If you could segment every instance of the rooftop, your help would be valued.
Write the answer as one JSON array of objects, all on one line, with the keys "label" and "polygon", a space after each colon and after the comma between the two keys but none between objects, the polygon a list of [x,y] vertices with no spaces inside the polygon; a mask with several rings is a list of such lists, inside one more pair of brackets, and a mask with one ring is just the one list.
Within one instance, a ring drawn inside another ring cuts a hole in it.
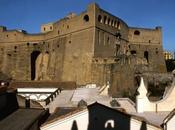
[{"label": "rooftop", "polygon": [[[58,107],[77,107],[79,101],[83,99],[89,105],[97,101],[98,102],[106,106],[111,107],[112,107],[110,103],[112,100],[112,98],[106,95],[100,95],[99,90],[99,88],[78,88],[74,90],[64,90],[58,95],[57,96],[54,100],[54,101],[49,104],[49,106],[48,106],[51,112],[52,113],[53,113],[55,108]],[[117,102],[120,104],[120,108],[124,108],[127,112],[136,112],[135,105],[134,101],[133,103],[129,98],[116,98]]]},{"label": "rooftop", "polygon": [[136,113],[129,113],[136,116],[142,117],[147,120],[153,124],[157,126],[161,126],[161,123],[162,125],[164,118],[165,120],[165,116],[166,118],[170,112],[168,111],[156,112],[158,113],[149,111],[148,112],[138,113],[134,112]]},{"label": "rooftop", "polygon": [[42,109],[18,109],[18,110],[14,112],[7,117],[1,121],[0,122],[0,128],[3,130],[24,130],[32,126],[33,123],[39,118],[47,112]]}]

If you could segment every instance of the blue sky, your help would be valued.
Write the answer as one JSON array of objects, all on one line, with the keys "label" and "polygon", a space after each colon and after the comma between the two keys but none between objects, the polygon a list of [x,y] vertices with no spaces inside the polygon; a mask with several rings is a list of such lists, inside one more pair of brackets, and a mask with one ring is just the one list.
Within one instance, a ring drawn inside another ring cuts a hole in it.
[{"label": "blue sky", "polygon": [[89,3],[96,2],[100,7],[114,15],[122,19],[130,26],[148,28],[154,28],[157,26],[162,26],[163,30],[163,43],[164,49],[168,50],[173,51],[175,50],[175,0],[0,0],[0,25],[6,26],[9,29],[21,29],[25,30],[30,33],[36,33],[40,32],[40,25],[45,23],[52,22],[64,17],[71,12],[79,13],[82,11],[84,11]]}]

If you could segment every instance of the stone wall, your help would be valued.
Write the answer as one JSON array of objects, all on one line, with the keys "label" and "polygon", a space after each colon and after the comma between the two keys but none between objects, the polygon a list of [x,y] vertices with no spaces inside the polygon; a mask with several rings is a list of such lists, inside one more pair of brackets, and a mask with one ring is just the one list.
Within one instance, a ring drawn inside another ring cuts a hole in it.
[{"label": "stone wall", "polygon": [[[133,84],[133,76],[135,72],[133,70],[135,63],[135,61],[130,59],[138,59],[141,60],[136,60],[137,64],[147,61],[148,71],[166,72],[162,51],[162,43],[161,28],[152,29],[132,28],[127,25],[123,20],[103,10],[96,4],[90,4],[85,11],[78,15],[70,14],[56,22],[46,24],[41,26],[41,34],[29,34],[22,30],[8,30],[4,27],[0,27],[0,59],[0,68],[2,72],[10,76],[15,80],[31,80],[70,81],[76,81],[78,85],[82,85],[90,83],[94,83],[100,85],[100,86],[105,84],[109,81],[112,85],[112,90],[124,92],[124,89],[129,89],[129,84]],[[129,59],[127,62],[129,64],[125,64],[125,59]],[[128,82],[124,82],[127,78]]]}]

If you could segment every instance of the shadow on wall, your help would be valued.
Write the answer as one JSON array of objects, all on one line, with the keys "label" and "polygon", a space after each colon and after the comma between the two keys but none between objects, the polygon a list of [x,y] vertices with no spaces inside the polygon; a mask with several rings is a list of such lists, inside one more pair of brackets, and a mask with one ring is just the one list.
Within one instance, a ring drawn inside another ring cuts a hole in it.
[{"label": "shadow on wall", "polygon": [[141,127],[140,130],[147,130],[146,124],[147,123],[142,121]]},{"label": "shadow on wall", "polygon": [[74,120],[72,126],[71,130],[78,130],[77,122]]},{"label": "shadow on wall", "polygon": [[[89,116],[89,120],[88,129],[86,130],[136,130],[133,128],[131,129],[131,123],[130,125],[131,120],[131,116],[119,111],[117,111],[107,107],[100,104],[94,104],[96,105],[92,105],[88,106]],[[72,124],[72,126],[71,130],[78,130],[78,128],[76,120],[74,120]],[[140,127],[140,130],[147,130],[147,127],[146,122],[142,121],[142,123]]]}]

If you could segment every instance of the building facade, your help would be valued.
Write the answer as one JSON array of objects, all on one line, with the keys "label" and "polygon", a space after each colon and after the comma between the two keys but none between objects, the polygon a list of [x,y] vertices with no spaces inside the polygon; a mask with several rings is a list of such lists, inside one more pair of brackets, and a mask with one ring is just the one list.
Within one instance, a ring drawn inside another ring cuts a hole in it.
[{"label": "building facade", "polygon": [[[88,4],[87,10],[78,15],[72,13],[59,21],[52,23],[45,24],[41,26],[41,33],[37,34],[29,34],[25,31],[21,30],[8,30],[4,27],[0,26],[0,67],[2,72],[9,75],[15,80],[32,80],[71,81],[76,81],[78,85],[83,85],[89,83],[93,83],[99,85],[105,85],[108,81],[111,85],[109,92],[113,95],[120,93],[124,88],[127,93],[133,92],[135,72],[142,72],[147,71],[162,72],[166,71],[163,55],[162,42],[162,34],[161,27],[157,27],[152,29],[129,27],[123,20],[103,10],[96,4]],[[128,82],[125,82],[127,78]]]},{"label": "building facade", "polygon": [[164,51],[164,56],[165,60],[169,60],[174,59],[174,54],[173,53],[168,51]]},{"label": "building facade", "polygon": [[162,128],[161,127],[156,125],[149,122],[143,118],[138,116],[131,115],[116,109],[113,109],[98,103],[94,103],[90,105],[83,109],[79,109],[61,116],[58,116],[53,119],[49,121],[44,123],[40,128],[42,130],[64,130],[62,129],[71,130],[112,130],[116,129],[129,130],[162,130]]}]

